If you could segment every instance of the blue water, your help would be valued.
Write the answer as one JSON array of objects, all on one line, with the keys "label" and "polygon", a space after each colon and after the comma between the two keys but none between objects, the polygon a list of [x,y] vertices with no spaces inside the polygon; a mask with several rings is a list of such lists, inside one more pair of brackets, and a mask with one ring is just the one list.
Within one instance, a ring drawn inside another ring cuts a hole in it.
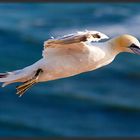
[{"label": "blue water", "polygon": [[[140,56],[126,53],[122,53],[116,57],[113,63],[98,70],[63,79],[38,84],[32,88],[21,98],[20,98],[15,94],[17,83],[4,88],[0,88],[0,136],[14,136],[29,137],[38,136],[42,137],[53,136],[66,136],[70,137],[77,136],[84,136],[88,137],[101,136],[140,136]],[[35,62],[42,57],[43,42],[52,36],[57,37],[77,31],[86,29],[91,30],[97,30],[106,34],[112,38],[113,37],[120,34],[128,33],[133,35],[140,39],[140,3],[117,3],[119,4],[111,3],[87,3],[44,3],[12,4],[0,3],[0,72],[10,71],[22,68]]]}]

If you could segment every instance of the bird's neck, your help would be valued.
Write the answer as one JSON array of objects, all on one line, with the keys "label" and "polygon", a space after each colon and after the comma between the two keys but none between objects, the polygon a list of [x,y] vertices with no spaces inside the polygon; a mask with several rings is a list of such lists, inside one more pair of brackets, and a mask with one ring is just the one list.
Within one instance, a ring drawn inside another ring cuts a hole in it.
[{"label": "bird's neck", "polygon": [[97,46],[102,50],[108,55],[115,57],[116,55],[120,53],[117,49],[116,51],[116,49],[113,45],[111,41],[109,41],[105,42],[101,43],[103,42],[99,43],[96,43],[98,44],[94,46]]},{"label": "bird's neck", "polygon": [[120,50],[122,49],[118,49],[119,47],[120,46],[116,43],[115,39],[112,39],[106,42],[107,49],[111,54],[115,56],[122,52],[124,52]]}]

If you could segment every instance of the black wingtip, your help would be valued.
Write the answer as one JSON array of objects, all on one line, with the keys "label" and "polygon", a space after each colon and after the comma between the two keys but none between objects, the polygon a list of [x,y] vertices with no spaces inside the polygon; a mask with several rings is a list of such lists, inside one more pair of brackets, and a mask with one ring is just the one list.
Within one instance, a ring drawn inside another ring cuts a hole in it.
[{"label": "black wingtip", "polygon": [[6,78],[8,74],[6,73],[0,73],[0,78]]}]

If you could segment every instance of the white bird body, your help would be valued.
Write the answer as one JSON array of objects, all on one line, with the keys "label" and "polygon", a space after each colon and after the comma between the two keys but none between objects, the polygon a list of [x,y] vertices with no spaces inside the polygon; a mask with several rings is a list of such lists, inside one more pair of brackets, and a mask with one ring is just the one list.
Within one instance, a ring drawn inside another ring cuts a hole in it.
[{"label": "white bird body", "polygon": [[68,77],[85,72],[94,70],[108,64],[112,62],[115,57],[115,54],[112,54],[107,46],[102,46],[105,44],[103,43],[99,43],[97,47],[96,43],[95,45],[91,44],[85,44],[84,43],[85,49],[76,52],[75,50],[70,50],[66,48],[67,49],[59,48],[48,48],[51,50],[45,50],[43,54],[45,57],[40,60],[34,64],[30,66],[30,70],[25,70],[29,72],[30,71],[40,68],[45,72],[40,75],[38,82],[43,82],[56,79]]},{"label": "white bird body", "polygon": [[[104,42],[96,42],[103,39],[108,39],[108,38],[105,34],[95,31],[87,31],[85,32],[79,32],[75,34],[69,35],[62,38],[55,39],[51,39],[44,42],[43,58],[42,58],[38,61],[32,65],[28,66],[23,69],[7,73],[1,74],[0,75],[0,82],[4,82],[3,87],[9,84],[16,82],[24,82],[26,83],[22,85],[17,88],[18,92],[16,93],[22,95],[25,91],[35,83],[58,79],[68,77],[85,72],[94,70],[110,63],[114,60],[115,56],[121,52],[131,52],[140,53],[138,49],[140,45],[137,39],[132,36],[128,35],[124,35],[108,41]],[[130,45],[133,49],[128,48]]]}]

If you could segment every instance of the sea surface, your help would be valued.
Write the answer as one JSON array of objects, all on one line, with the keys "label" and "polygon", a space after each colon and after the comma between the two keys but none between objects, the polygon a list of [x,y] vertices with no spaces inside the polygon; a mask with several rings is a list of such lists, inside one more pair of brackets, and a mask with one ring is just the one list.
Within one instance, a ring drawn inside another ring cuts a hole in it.
[{"label": "sea surface", "polygon": [[[16,94],[16,86],[20,85],[17,83],[10,85],[5,88],[0,88],[0,137],[37,137],[53,137],[98,137],[113,136],[117,137],[122,136],[140,136],[140,56],[127,53],[122,53],[110,64],[95,71],[84,73],[71,77],[37,84],[28,91],[20,99]],[[12,71],[14,70],[23,68],[34,63],[42,57],[43,42],[52,37],[59,37],[63,35],[79,31],[90,30],[97,30],[106,34],[112,38],[118,35],[127,33],[135,36],[140,40],[140,3],[58,3],[0,3],[0,72]]]}]

